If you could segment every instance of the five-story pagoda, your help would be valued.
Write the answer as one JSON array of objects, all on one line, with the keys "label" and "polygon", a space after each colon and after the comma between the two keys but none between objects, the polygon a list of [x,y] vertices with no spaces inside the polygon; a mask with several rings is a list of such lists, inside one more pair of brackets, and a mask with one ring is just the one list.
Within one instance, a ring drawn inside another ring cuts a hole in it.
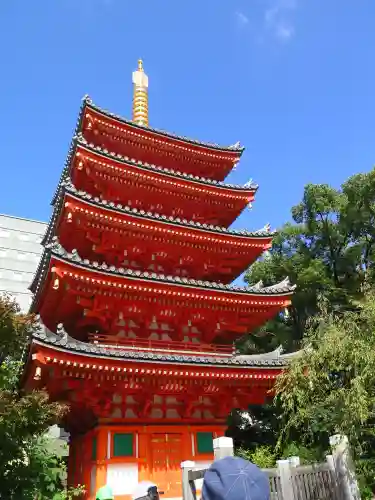
[{"label": "five-story pagoda", "polygon": [[140,62],[134,74],[133,120],[129,121],[96,107],[87,96],[83,101],[74,138],[53,202],[53,213],[44,240],[45,250],[31,288],[34,294],[32,311],[40,315],[41,328],[31,341],[25,376],[26,388],[46,388],[52,399],[68,402],[70,411],[63,424],[70,433],[69,480],[70,484],[86,484],[89,499],[99,487],[107,483],[113,487],[117,499],[126,499],[140,479],[155,480],[168,498],[181,496],[180,465],[181,460],[194,459],[198,464],[212,460],[212,439],[224,434],[226,418],[232,408],[247,408],[249,403],[262,402],[285,362],[279,352],[254,356],[237,356],[233,349],[234,340],[259,326],[289,305],[293,287],[287,281],[265,288],[260,283],[248,288],[230,286],[231,282],[272,244],[269,229],[253,232],[227,229],[246,206],[253,201],[258,186],[252,183],[242,186],[222,182],[244,152],[239,145],[227,147],[194,141],[148,127],[147,77]]}]

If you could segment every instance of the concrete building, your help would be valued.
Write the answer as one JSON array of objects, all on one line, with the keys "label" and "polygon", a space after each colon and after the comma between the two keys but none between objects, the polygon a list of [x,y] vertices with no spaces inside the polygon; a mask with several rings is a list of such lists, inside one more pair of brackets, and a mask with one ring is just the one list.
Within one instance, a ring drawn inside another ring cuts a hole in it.
[{"label": "concrete building", "polygon": [[[15,297],[21,308],[22,312],[27,312],[30,306],[32,295],[28,288],[33,278],[40,260],[43,249],[41,242],[47,227],[47,223],[0,214],[0,293],[8,293]],[[49,435],[52,439],[54,450],[61,455],[67,455],[66,443],[69,435],[56,426],[50,428]]]},{"label": "concrete building", "polygon": [[14,296],[17,300],[21,308],[22,312],[27,312],[31,302],[31,294],[28,289],[38,265],[43,249],[41,242],[47,227],[47,223],[0,214],[0,293],[8,293]]}]

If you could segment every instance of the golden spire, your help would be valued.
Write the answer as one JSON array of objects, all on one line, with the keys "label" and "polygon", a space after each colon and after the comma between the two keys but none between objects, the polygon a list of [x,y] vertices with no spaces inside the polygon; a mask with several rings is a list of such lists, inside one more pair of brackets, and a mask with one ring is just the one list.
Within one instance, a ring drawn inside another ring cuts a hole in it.
[{"label": "golden spire", "polygon": [[133,112],[132,121],[139,125],[148,126],[148,78],[144,71],[143,66],[143,62],[140,58],[138,61],[138,67],[137,71],[134,71],[132,75],[133,87]]}]

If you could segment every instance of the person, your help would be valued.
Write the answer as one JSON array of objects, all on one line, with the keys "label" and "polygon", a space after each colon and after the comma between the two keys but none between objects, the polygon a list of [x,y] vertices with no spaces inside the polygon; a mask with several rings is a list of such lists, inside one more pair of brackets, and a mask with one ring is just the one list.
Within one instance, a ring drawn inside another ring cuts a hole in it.
[{"label": "person", "polygon": [[157,485],[149,481],[141,481],[137,486],[132,495],[132,500],[159,500],[159,494],[158,490]]},{"label": "person", "polygon": [[239,457],[225,457],[214,462],[205,473],[202,492],[202,500],[270,500],[270,489],[268,477],[254,464]]},{"label": "person", "polygon": [[109,486],[105,485],[98,490],[96,494],[96,500],[114,500],[114,496],[112,490]]}]

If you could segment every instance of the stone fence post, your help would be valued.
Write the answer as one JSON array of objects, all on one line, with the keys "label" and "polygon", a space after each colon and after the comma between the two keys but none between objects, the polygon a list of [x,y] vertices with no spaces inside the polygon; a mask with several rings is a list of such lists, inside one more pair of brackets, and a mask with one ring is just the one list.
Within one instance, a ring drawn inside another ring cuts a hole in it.
[{"label": "stone fence post", "polygon": [[[294,500],[294,493],[292,481],[292,474],[291,467],[294,467],[294,463],[292,466],[289,458],[285,460],[277,460],[277,467],[280,478],[281,492],[281,498],[284,500]],[[296,457],[291,457],[294,458]]]},{"label": "stone fence post", "polygon": [[360,500],[360,493],[355,474],[355,468],[351,456],[349,443],[347,437],[343,435],[335,435],[330,437],[330,444],[332,451],[332,460],[328,458],[328,463],[333,463],[335,468],[340,489],[342,490],[345,500]]},{"label": "stone fence post", "polygon": [[185,461],[181,463],[182,477],[182,499],[185,500],[195,500],[194,494],[190,485],[189,480],[189,472],[195,468],[195,462],[191,461]]},{"label": "stone fence post", "polygon": [[292,467],[296,467],[300,466],[300,457],[296,456],[293,456],[288,458],[290,466]]},{"label": "stone fence post", "polygon": [[214,460],[216,460],[229,456],[234,456],[234,448],[233,439],[229,437],[220,437],[213,440],[214,456]]}]

